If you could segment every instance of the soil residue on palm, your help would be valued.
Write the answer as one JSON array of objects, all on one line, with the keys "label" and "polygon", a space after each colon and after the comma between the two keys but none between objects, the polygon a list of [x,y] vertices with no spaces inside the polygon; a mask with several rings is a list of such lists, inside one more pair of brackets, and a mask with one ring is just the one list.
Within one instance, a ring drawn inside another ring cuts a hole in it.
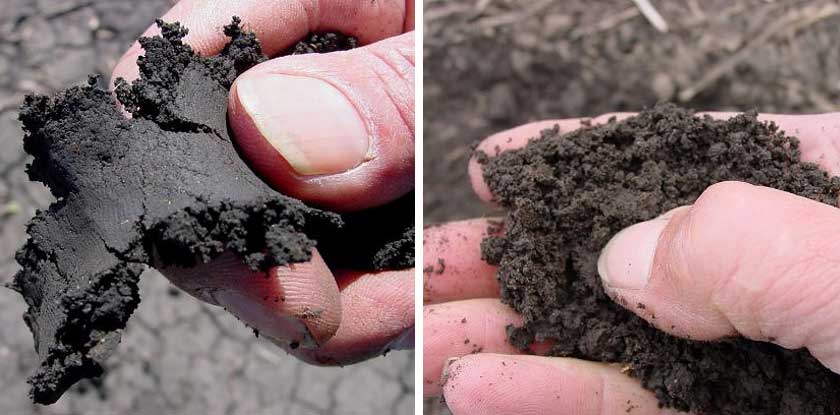
[{"label": "soil residue on palm", "polygon": [[614,121],[563,135],[556,129],[548,129],[522,149],[491,155],[480,153],[485,179],[498,202],[507,210],[502,233],[497,230],[483,242],[482,251],[487,261],[498,266],[502,300],[524,316],[524,327],[508,327],[510,342],[524,349],[533,341],[552,340],[551,355],[625,364],[629,374],[640,379],[644,387],[654,392],[662,405],[694,413],[723,414],[834,414],[840,412],[840,377],[824,367],[805,350],[787,350],[775,345],[740,338],[708,343],[677,338],[660,331],[610,299],[603,290],[596,266],[599,251],[615,233],[634,223],[648,220],[676,207],[693,203],[703,190],[716,182],[735,180],[776,188],[835,206],[840,182],[813,164],[801,162],[798,140],[783,133],[774,125],[758,122],[755,114],[743,114],[725,121],[699,116],[664,103],[621,122]]}]

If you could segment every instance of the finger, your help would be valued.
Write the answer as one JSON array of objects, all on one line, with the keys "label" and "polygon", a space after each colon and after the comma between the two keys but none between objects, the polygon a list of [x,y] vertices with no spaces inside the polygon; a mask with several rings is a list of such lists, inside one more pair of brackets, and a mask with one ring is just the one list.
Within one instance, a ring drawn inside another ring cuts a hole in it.
[{"label": "finger", "polygon": [[488,235],[487,231],[491,225],[487,219],[473,219],[425,228],[423,241],[424,257],[423,275],[424,279],[424,304],[431,304],[449,301],[477,298],[499,298],[499,286],[496,277],[496,267],[490,265],[481,259],[481,242]]},{"label": "finger", "polygon": [[339,274],[342,308],[341,326],[333,337],[319,348],[311,350],[286,348],[289,352],[310,363],[322,365],[341,365],[350,364],[384,354],[391,350],[405,350],[414,348],[414,270],[402,270],[373,273],[349,273]]},{"label": "finger", "polygon": [[659,328],[677,335],[706,340],[739,334],[754,340],[770,341],[791,349],[806,347],[822,364],[840,373],[840,339],[836,327],[840,314],[840,280],[836,271],[840,260],[840,212],[837,208],[777,190],[738,182],[724,182],[709,187],[690,208],[677,209],[665,217],[634,225],[617,234],[602,251],[598,267],[608,293]]},{"label": "finger", "polygon": [[313,348],[326,343],[337,331],[341,320],[342,310],[338,287],[332,274],[317,251],[313,250],[313,256],[310,262],[272,268],[267,274],[253,272],[242,263],[241,259],[230,253],[224,254],[210,262],[187,269],[171,267],[160,271],[176,285],[201,300],[223,307],[262,335],[284,343],[295,343],[307,348]]},{"label": "finger", "polygon": [[[840,148],[837,144],[836,138],[840,132],[840,113],[826,113],[822,114],[802,115],[772,114],[759,114],[758,119],[762,121],[773,122],[789,135],[799,138],[802,160],[816,163],[833,175],[840,175]],[[726,119],[739,114],[730,112],[708,112],[713,118]]]},{"label": "finger", "polygon": [[[221,1],[181,0],[161,18],[167,22],[179,22],[190,31],[184,40],[200,54],[206,56],[218,53],[228,41],[220,28],[230,23],[232,16],[239,16],[246,28],[256,33],[265,54],[273,56],[283,51],[311,32],[336,31],[357,37],[361,44],[369,44],[403,32],[409,16],[413,22],[413,7],[409,10],[406,5],[414,2],[399,0],[364,1],[348,0],[241,0]],[[138,78],[137,57],[144,53],[136,41],[116,64],[112,77],[112,83],[118,76],[130,81]],[[142,36],[151,36],[159,34],[159,29],[152,24]]]},{"label": "finger", "polygon": [[[832,174],[840,174],[840,146],[837,146],[833,138],[840,134],[840,112],[810,115],[759,114],[758,120],[773,122],[789,135],[797,137],[801,141],[802,160],[816,163]],[[539,137],[540,131],[558,125],[562,135],[580,128],[582,118],[542,121],[528,124],[490,136],[476,148],[492,156],[499,152],[523,147],[532,138]],[[474,190],[481,199],[489,202],[492,198],[491,192],[484,181],[481,164],[474,157],[469,161],[468,172]],[[635,115],[632,113],[612,113],[599,116],[590,120],[592,125],[605,123],[613,116],[619,120]],[[729,112],[710,112],[704,113],[718,119],[727,119],[739,113]]]},{"label": "finger", "polygon": [[[423,343],[424,358],[423,362],[424,396],[435,396],[440,394],[440,379],[444,364],[448,359],[481,352],[509,354],[519,354],[523,352],[509,343],[506,333],[506,327],[513,325],[520,326],[523,320],[516,312],[496,299],[473,299],[426,306],[423,311],[424,336]],[[548,348],[543,344],[536,344],[531,347],[534,352],[545,352]]]},{"label": "finger", "polygon": [[621,373],[619,367],[611,365],[564,358],[550,358],[531,356],[513,356],[494,354],[477,354],[460,358],[449,363],[444,381],[443,392],[446,404],[454,415],[467,414],[560,414],[577,415],[678,414],[673,410],[659,408],[656,398],[635,380]]},{"label": "finger", "polygon": [[357,210],[389,202],[408,192],[414,185],[414,41],[412,32],[365,47],[341,53],[293,56],[268,61],[253,68],[238,78],[231,91],[228,118],[237,143],[245,159],[272,187],[308,202],[338,210]]}]

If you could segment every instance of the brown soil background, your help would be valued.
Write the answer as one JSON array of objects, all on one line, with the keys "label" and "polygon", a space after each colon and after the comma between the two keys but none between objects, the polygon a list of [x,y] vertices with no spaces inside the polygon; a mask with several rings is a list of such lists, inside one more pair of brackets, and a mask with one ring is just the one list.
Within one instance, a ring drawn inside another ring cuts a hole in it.
[{"label": "brown soil background", "polygon": [[840,92],[840,5],[831,1],[695,0],[651,1],[670,26],[668,33],[659,33],[629,0],[582,1],[535,0],[528,2],[513,0],[426,0],[424,66],[424,209],[427,224],[476,216],[489,212],[473,194],[465,173],[471,143],[488,135],[533,120],[592,116],[615,111],[635,111],[665,99],[696,110],[758,110],[762,112],[837,112]]}]

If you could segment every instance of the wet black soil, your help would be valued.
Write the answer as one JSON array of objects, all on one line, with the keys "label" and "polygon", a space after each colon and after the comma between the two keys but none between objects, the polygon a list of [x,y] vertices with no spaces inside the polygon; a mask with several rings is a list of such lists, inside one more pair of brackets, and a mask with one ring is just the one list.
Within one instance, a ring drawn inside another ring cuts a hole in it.
[{"label": "wet black soil", "polygon": [[[223,29],[231,41],[217,57],[199,57],[182,40],[187,30],[179,25],[159,23],[163,35],[139,40],[146,54],[138,62],[141,77],[131,85],[117,81],[117,96],[134,118],[126,119],[108,92],[96,87],[93,77],[88,86],[71,88],[55,97],[28,96],[19,114],[25,130],[24,148],[34,158],[27,170],[31,180],[45,183],[57,200],[46,210],[40,211],[27,227],[30,238],[16,256],[22,268],[9,286],[22,294],[30,308],[23,317],[33,334],[41,365],[30,381],[33,401],[44,404],[55,402],[69,386],[81,379],[101,375],[103,363],[120,342],[120,333],[140,300],[137,286],[139,275],[147,266],[160,265],[190,267],[231,250],[255,271],[274,266],[307,261],[317,243],[331,266],[370,269],[393,269],[413,266],[413,193],[372,213],[341,215],[309,207],[300,201],[280,194],[261,181],[240,158],[227,131],[226,114],[229,87],[239,74],[265,59],[255,35],[241,30],[238,18]],[[329,51],[352,42],[343,36],[319,35],[304,42],[306,51]],[[323,39],[344,39],[341,44]]]},{"label": "wet black soil", "polygon": [[776,188],[836,206],[840,179],[829,176],[815,165],[801,162],[798,140],[756,120],[755,114],[744,114],[726,121],[700,117],[671,105],[659,105],[627,120],[587,128],[561,136],[557,129],[547,130],[523,149],[504,152],[494,157],[483,154],[484,176],[497,201],[506,209],[503,235],[497,231],[482,244],[486,261],[498,265],[502,300],[524,316],[524,327],[509,327],[510,341],[523,349],[536,340],[553,340],[552,355],[626,364],[629,374],[640,379],[665,406],[702,414],[835,414],[840,412],[840,377],[820,365],[806,350],[787,350],[772,344],[739,338],[707,343],[677,338],[660,331],[610,299],[604,292],[595,266],[600,250],[616,232],[634,223],[649,220],[674,207],[691,204],[708,185],[729,179]]}]

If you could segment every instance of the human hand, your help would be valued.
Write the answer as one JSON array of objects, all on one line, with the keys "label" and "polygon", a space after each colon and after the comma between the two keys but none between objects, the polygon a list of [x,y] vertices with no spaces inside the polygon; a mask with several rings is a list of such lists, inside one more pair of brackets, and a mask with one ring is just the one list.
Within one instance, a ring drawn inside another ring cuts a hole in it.
[{"label": "human hand", "polygon": [[[837,209],[777,190],[733,182],[712,185],[693,206],[676,209],[663,217],[631,227],[615,236],[602,253],[599,268],[608,294],[625,299],[621,304],[645,304],[641,317],[673,334],[707,341],[737,334],[791,348],[807,347],[818,360],[835,372],[840,369],[840,337],[831,329],[839,314],[838,289],[831,272],[840,255],[833,252],[834,238],[840,222]],[[426,232],[424,273],[425,329],[424,393],[428,396],[442,393],[453,413],[624,413],[632,405],[634,413],[672,413],[658,408],[655,398],[614,366],[570,359],[523,356],[507,342],[504,327],[522,322],[513,311],[500,303],[494,268],[481,261],[479,244],[487,227],[486,220],[452,223]],[[800,138],[803,160],[815,162],[834,175],[840,173],[840,153],[831,139],[840,128],[840,113],[808,116],[760,115],[758,119],[775,122],[783,130]],[[564,133],[580,127],[580,119],[533,123],[489,137],[478,147],[491,155],[497,146],[502,150],[520,147],[541,130],[557,124]],[[491,194],[483,179],[480,165],[473,159],[469,167],[474,189],[483,200],[491,201]],[[448,358],[460,358],[448,363],[442,389],[437,382]],[[611,115],[596,118],[593,123],[605,122]],[[535,345],[533,351],[539,354],[546,345]],[[728,113],[713,113],[713,117],[730,117]]]},{"label": "human hand", "polygon": [[[386,204],[412,191],[414,180],[414,1],[357,2],[346,0],[295,1],[289,0],[251,0],[220,2],[182,0],[161,18],[167,22],[177,21],[190,30],[184,41],[201,55],[217,54],[227,41],[220,28],[239,15],[245,28],[256,33],[264,53],[273,58],[311,32],[335,31],[356,37],[362,47],[344,53],[290,56],[268,60],[242,74],[231,88],[227,119],[237,145],[252,168],[274,188],[308,203],[336,211],[355,211]],[[227,254],[191,270],[169,269],[162,271],[172,282],[198,298],[223,307],[297,357],[317,364],[345,364],[376,356],[387,350],[413,347],[414,305],[413,270],[375,272],[330,269],[315,249],[309,263],[273,268],[266,275],[249,271],[236,257]],[[137,79],[136,60],[143,52],[136,41],[118,62],[111,78]],[[160,31],[152,25],[143,36],[153,36]]]}]

